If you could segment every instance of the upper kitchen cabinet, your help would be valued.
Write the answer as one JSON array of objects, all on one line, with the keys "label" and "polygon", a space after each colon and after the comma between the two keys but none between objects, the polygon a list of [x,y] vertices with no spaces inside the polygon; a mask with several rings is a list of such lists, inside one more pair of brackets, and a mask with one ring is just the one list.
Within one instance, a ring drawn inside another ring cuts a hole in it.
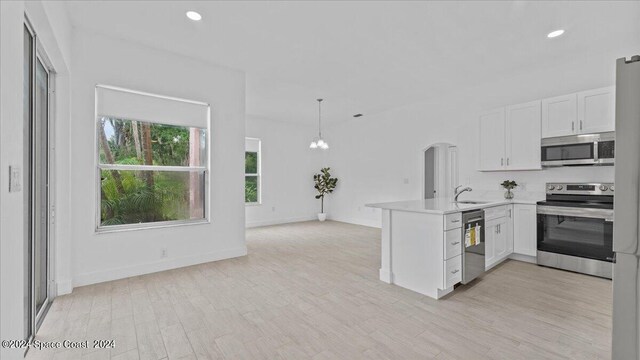
[{"label": "upper kitchen cabinet", "polygon": [[532,102],[506,107],[506,160],[505,162],[506,170],[534,170],[541,169],[541,154],[540,150],[541,146],[541,101],[534,101]]},{"label": "upper kitchen cabinet", "polygon": [[480,134],[479,139],[480,143],[479,160],[479,170],[483,171],[502,170],[505,165],[505,136],[506,132],[505,121],[505,108],[499,108],[480,116]]},{"label": "upper kitchen cabinet", "polygon": [[541,119],[541,126],[542,138],[554,137],[572,135],[575,133],[577,118],[577,94],[570,94],[542,100],[541,103],[542,110]]},{"label": "upper kitchen cabinet", "polygon": [[615,87],[607,87],[577,93],[577,108],[578,122],[577,126],[580,133],[589,133],[615,131]]},{"label": "upper kitchen cabinet", "polygon": [[480,128],[479,171],[520,170],[534,170],[541,169],[540,158],[540,101],[526,103],[500,108],[480,116]]},{"label": "upper kitchen cabinet", "polygon": [[606,87],[542,100],[542,138],[613,131],[615,130],[615,87]]}]

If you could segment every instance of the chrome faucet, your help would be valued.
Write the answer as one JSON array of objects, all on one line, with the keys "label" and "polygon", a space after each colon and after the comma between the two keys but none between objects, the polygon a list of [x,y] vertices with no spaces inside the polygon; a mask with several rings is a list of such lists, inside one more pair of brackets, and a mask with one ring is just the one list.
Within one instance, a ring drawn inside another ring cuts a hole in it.
[{"label": "chrome faucet", "polygon": [[454,193],[455,191],[454,200],[456,202],[458,201],[458,197],[463,193],[467,191],[471,192],[472,190],[472,188],[470,187],[466,187],[458,191],[459,188],[463,186],[461,185],[459,185],[455,188]]}]

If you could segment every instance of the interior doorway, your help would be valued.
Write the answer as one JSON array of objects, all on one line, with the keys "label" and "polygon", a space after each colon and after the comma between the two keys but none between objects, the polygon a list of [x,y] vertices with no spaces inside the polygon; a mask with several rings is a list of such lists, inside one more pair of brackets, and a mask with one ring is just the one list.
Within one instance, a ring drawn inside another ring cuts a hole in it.
[{"label": "interior doorway", "polygon": [[426,199],[452,197],[456,186],[458,185],[458,155],[456,146],[448,143],[438,143],[429,146],[423,150],[423,198]]},{"label": "interior doorway", "polygon": [[52,299],[51,278],[52,263],[50,214],[51,206],[50,176],[51,172],[50,139],[53,78],[48,59],[39,44],[37,36],[27,20],[24,29],[24,75],[23,90],[24,100],[23,163],[24,175],[23,200],[25,204],[24,223],[25,236],[24,249],[24,280],[25,288],[24,301],[25,339],[33,338],[47,311]]}]

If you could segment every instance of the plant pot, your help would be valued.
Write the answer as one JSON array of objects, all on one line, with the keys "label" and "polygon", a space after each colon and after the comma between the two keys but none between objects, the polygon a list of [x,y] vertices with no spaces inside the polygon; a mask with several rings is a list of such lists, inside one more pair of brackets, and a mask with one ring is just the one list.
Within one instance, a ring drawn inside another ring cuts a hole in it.
[{"label": "plant pot", "polygon": [[318,213],[317,216],[318,216],[318,220],[322,222],[326,220],[326,218],[327,214],[325,213]]},{"label": "plant pot", "polygon": [[508,188],[504,195],[505,199],[513,199],[514,195],[512,191],[509,189]]}]

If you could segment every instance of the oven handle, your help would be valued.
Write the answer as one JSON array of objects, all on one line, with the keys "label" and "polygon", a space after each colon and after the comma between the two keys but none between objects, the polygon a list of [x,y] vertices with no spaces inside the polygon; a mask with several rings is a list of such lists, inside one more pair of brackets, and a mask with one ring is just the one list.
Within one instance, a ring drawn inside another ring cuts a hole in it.
[{"label": "oven handle", "polygon": [[613,222],[614,216],[614,211],[611,209],[581,208],[561,207],[557,206],[553,206],[537,205],[537,214],[550,215],[568,216],[590,218],[603,219],[608,222]]}]

